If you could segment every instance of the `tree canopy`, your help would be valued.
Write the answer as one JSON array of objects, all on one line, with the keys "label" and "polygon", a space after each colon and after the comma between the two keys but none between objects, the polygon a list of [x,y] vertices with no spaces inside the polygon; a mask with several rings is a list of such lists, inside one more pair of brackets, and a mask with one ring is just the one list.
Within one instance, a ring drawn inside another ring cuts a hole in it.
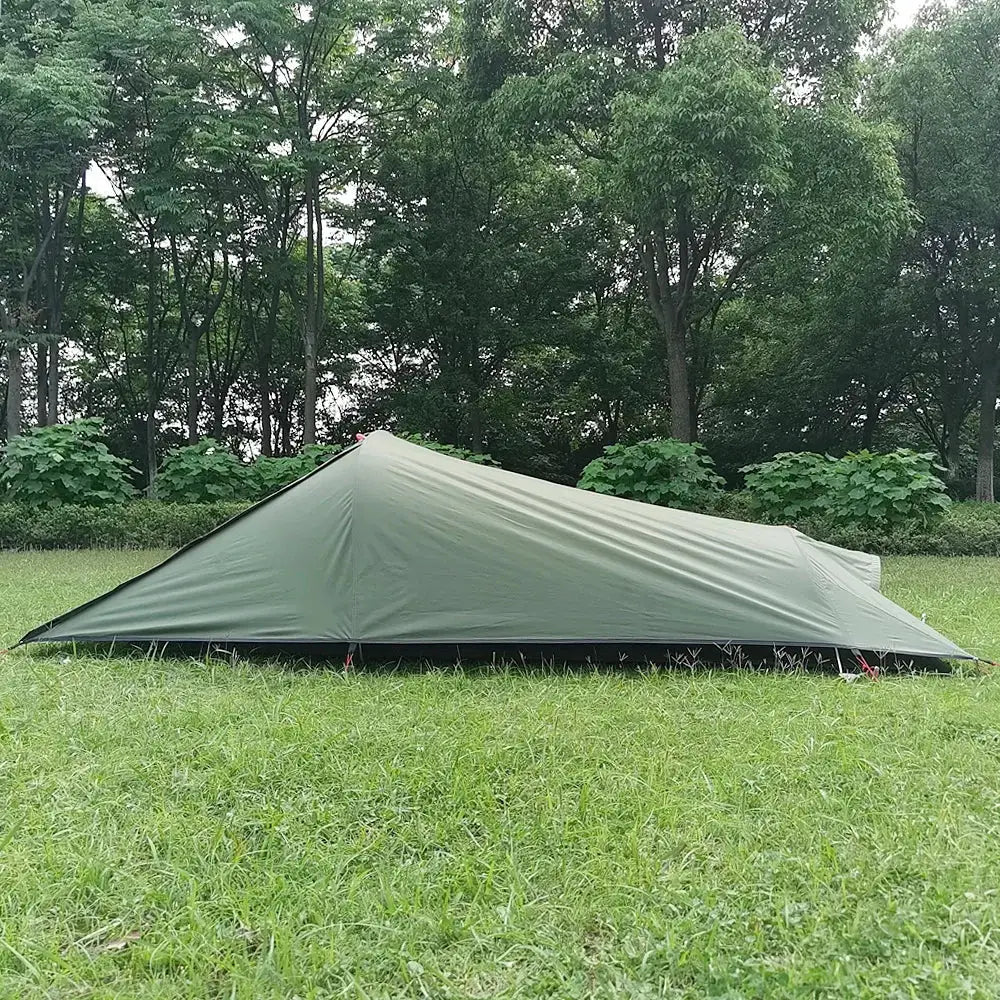
[{"label": "tree canopy", "polygon": [[1000,1],[928,5],[906,29],[886,30],[881,2],[517,0],[310,0],[206,0],[6,0],[0,19],[0,316],[4,438],[77,417],[102,417],[112,445],[150,484],[167,450],[211,436],[243,457],[288,455],[313,442],[342,442],[379,425],[492,455],[509,467],[572,483],[605,446],[662,437],[703,443],[726,479],[780,451],[934,450],[955,493],[993,500],[1000,348],[997,276],[1000,221]]}]

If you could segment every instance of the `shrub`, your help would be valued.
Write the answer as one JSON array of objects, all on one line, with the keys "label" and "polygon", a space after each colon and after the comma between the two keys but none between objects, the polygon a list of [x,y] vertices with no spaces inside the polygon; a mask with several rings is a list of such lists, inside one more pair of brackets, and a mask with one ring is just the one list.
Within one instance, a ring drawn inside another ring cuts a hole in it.
[{"label": "shrub", "polygon": [[[105,547],[110,548],[177,548],[196,539],[248,507],[247,503],[178,504],[152,500],[140,500],[114,506],[97,507],[67,504],[52,508],[34,504],[0,503],[0,549]],[[969,502],[954,503],[933,525],[917,522],[881,529],[833,525],[824,520],[799,521],[800,529],[815,538],[842,546],[881,554],[925,554],[947,556],[1000,556],[1000,504]],[[739,500],[736,504],[722,503],[715,510],[737,518],[747,512]],[[724,495],[728,500],[741,495],[737,493]]]},{"label": "shrub", "polygon": [[716,501],[704,510],[705,513],[737,520],[748,521],[757,521],[761,519],[749,493],[745,490],[733,490],[720,493]]},{"label": "shrub", "polygon": [[836,464],[831,502],[831,517],[835,523],[863,526],[895,526],[917,521],[926,523],[938,517],[951,503],[942,480],[935,473],[936,465],[934,455],[901,449],[888,454],[878,454],[865,450],[848,454]]},{"label": "shrub", "polygon": [[155,493],[157,498],[168,502],[197,503],[238,500],[247,498],[252,492],[249,467],[242,464],[238,458],[212,438],[206,438],[195,444],[173,449],[166,454],[155,482]]},{"label": "shrub", "polygon": [[16,502],[54,507],[69,503],[97,506],[123,503],[135,493],[127,475],[132,470],[127,461],[113,455],[102,441],[103,425],[99,418],[86,418],[64,424],[34,428],[8,442],[0,468],[0,487],[5,498]]},{"label": "shrub", "polygon": [[488,454],[474,452],[464,448],[438,442],[425,437],[419,433],[401,432],[398,436],[402,439],[437,452],[443,454],[477,464],[495,466],[499,464]]},{"label": "shrub", "polygon": [[811,453],[782,453],[769,462],[745,467],[746,489],[755,513],[769,520],[819,520],[834,527],[870,530],[887,530],[916,522],[926,523],[939,516],[950,504],[943,481],[935,474],[934,456],[906,450],[877,454],[864,450],[837,459]]},{"label": "shrub", "polygon": [[578,484],[580,488],[655,504],[696,510],[714,509],[720,498],[723,481],[714,471],[713,463],[700,444],[688,444],[670,438],[648,440],[632,445],[617,444],[605,447],[603,456],[590,462],[584,469]]},{"label": "shrub", "polygon": [[815,538],[848,548],[859,549],[882,555],[1000,556],[1000,504],[966,501],[953,504],[938,518],[932,522],[915,521],[883,527],[836,524],[821,520],[808,521],[800,525],[801,529]]},{"label": "shrub", "polygon": [[741,468],[745,476],[745,492],[753,515],[781,521],[791,521],[827,512],[835,460],[827,456],[809,452],[787,452],[777,454],[771,461]]},{"label": "shrub", "polygon": [[306,445],[298,455],[283,457],[259,457],[251,464],[249,474],[250,494],[253,499],[262,499],[307,474],[342,450],[339,445],[314,445]]},{"label": "shrub", "polygon": [[67,504],[54,509],[11,503],[0,503],[0,548],[13,549],[36,548],[177,548],[194,540],[246,508],[246,504],[225,503],[205,504],[175,504],[152,500],[139,500],[112,507],[101,508]]},{"label": "shrub", "polygon": [[933,531],[926,532],[927,543],[918,542],[913,549],[914,553],[924,553],[961,556],[968,555],[1000,556],[1000,504],[971,501],[952,504],[933,527]]}]

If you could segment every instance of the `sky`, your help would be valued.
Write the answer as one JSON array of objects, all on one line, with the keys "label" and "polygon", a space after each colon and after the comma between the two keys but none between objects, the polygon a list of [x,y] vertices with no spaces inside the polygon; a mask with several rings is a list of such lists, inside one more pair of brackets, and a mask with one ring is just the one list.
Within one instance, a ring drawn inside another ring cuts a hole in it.
[{"label": "sky", "polygon": [[892,23],[897,26],[902,26],[907,24],[912,21],[916,13],[922,4],[924,0],[895,0],[894,6],[894,13],[892,19]]}]

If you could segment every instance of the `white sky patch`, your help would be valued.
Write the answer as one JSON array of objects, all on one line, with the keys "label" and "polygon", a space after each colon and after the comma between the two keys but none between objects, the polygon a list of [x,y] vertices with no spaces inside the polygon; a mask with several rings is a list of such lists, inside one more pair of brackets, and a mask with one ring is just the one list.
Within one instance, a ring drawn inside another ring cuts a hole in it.
[{"label": "white sky patch", "polygon": [[894,27],[904,27],[912,22],[920,8],[923,6],[923,0],[897,0],[893,5],[893,11],[886,20]]},{"label": "white sky patch", "polygon": [[109,199],[113,199],[115,194],[114,186],[108,176],[100,165],[96,162],[92,162],[87,172],[87,184],[90,192],[102,198]]}]

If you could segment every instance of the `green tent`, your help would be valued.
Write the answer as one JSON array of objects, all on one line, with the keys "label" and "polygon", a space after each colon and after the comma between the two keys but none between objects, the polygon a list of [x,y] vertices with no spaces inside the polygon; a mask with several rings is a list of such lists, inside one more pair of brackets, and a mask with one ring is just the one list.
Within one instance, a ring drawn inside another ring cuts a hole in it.
[{"label": "green tent", "polygon": [[857,650],[922,657],[969,658],[967,653],[879,593],[879,559],[817,542],[790,528],[750,524],[613,498],[461,461],[377,431],[305,477],[187,546],[150,571],[32,631],[22,641],[164,642],[339,645],[410,650],[503,647],[685,647],[724,644]]}]

